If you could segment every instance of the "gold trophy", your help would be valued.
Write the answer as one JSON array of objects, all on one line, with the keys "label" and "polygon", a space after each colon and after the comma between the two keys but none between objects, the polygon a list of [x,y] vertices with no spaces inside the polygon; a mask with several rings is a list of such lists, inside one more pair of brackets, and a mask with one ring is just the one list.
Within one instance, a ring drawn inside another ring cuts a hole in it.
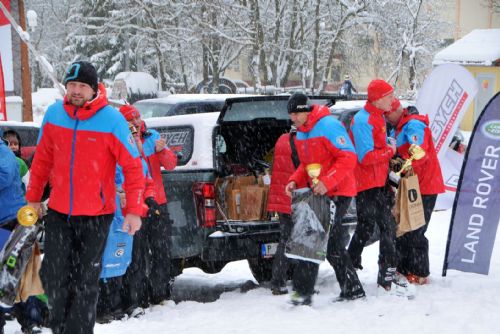
[{"label": "gold trophy", "polygon": [[406,171],[412,165],[412,161],[422,159],[425,155],[426,153],[419,145],[413,144],[409,147],[408,151],[410,155],[410,158],[405,160],[405,161],[403,165],[400,170],[395,175],[400,176],[402,172]]},{"label": "gold trophy", "polygon": [[317,163],[311,163],[313,164],[309,164],[306,166],[306,170],[308,174],[312,179],[313,186],[314,185],[318,184],[319,181],[318,178],[320,174],[321,170],[321,164]]},{"label": "gold trophy", "polygon": [[25,205],[18,210],[17,215],[17,219],[19,223],[23,226],[28,227],[33,225],[37,222],[38,218],[38,215],[36,211],[33,207],[26,205]]}]

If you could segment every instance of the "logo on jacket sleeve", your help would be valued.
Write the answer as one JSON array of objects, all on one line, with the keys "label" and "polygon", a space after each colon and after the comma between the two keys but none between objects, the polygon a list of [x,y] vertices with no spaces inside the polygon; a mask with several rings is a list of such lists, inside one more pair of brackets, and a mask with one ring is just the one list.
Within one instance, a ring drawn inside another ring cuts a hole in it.
[{"label": "logo on jacket sleeve", "polygon": [[341,145],[339,146],[344,146],[346,143],[347,142],[345,137],[343,136],[338,136],[336,139],[337,144]]},{"label": "logo on jacket sleeve", "polygon": [[129,134],[128,137],[128,141],[131,146],[134,146],[135,142],[135,141],[132,134]]}]

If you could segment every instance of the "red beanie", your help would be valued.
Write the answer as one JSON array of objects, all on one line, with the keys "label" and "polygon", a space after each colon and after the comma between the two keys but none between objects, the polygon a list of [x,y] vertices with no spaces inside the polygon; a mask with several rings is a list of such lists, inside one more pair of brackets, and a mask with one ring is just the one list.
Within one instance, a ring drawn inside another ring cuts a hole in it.
[{"label": "red beanie", "polygon": [[128,104],[121,106],[119,110],[128,122],[135,118],[140,117],[140,113],[139,112],[133,105]]},{"label": "red beanie", "polygon": [[394,91],[393,87],[390,84],[383,80],[377,79],[373,80],[372,80],[368,86],[368,101],[373,102],[390,94]]},{"label": "red beanie", "polygon": [[394,98],[391,104],[391,108],[390,111],[384,113],[387,114],[385,115],[390,114],[398,110],[401,105],[400,100],[396,98]]}]

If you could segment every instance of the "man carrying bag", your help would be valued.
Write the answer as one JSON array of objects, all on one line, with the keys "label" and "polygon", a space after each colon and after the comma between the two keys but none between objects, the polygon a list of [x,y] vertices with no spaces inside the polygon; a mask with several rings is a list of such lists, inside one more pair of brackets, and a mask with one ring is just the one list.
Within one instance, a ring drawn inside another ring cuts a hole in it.
[{"label": "man carrying bag", "polygon": [[[309,184],[312,192],[322,202],[324,197],[334,202],[336,207],[336,214],[333,214],[335,223],[328,233],[327,226],[330,222],[330,208],[329,201],[324,203],[321,213],[318,217],[321,224],[323,231],[318,227],[319,235],[326,233],[329,239],[326,253],[326,257],[334,269],[341,291],[340,295],[335,300],[351,300],[364,297],[365,293],[345,248],[345,244],[341,229],[341,219],[346,213],[353,196],[357,195],[354,177],[354,169],[356,165],[356,155],[351,141],[343,125],[331,115],[327,106],[310,105],[307,96],[301,93],[295,93],[290,98],[288,104],[288,112],[292,121],[297,128],[297,151],[300,162],[299,166],[290,178],[285,190],[289,197],[299,184]],[[294,293],[291,298],[291,303],[298,305],[310,305],[319,266],[317,262],[301,261],[294,271]],[[304,220],[298,217],[292,202],[292,218],[295,226]],[[308,205],[314,207],[315,200]]]},{"label": "man carrying bag", "polygon": [[[396,246],[399,261],[397,269],[399,273],[405,275],[410,283],[423,284],[428,283],[429,269],[429,251],[428,240],[425,235],[436,201],[437,194],[444,192],[444,185],[441,170],[434,145],[427,115],[409,114],[407,110],[402,108],[400,101],[394,98],[390,111],[385,113],[386,120],[395,127],[395,133],[397,152],[403,159],[408,159],[412,156],[420,155],[419,160],[415,159],[412,164],[412,169],[417,177],[422,199],[425,222],[424,226],[406,233],[397,239]],[[415,197],[414,190],[410,196],[410,200]],[[408,181],[404,181],[403,186],[409,186]],[[418,154],[415,150],[423,152]]]}]

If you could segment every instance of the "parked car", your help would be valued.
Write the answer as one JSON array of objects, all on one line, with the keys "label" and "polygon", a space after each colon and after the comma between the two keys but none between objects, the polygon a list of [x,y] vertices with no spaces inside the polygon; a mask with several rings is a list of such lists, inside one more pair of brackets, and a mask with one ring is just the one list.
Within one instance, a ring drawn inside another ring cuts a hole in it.
[{"label": "parked car", "polygon": [[0,127],[4,132],[8,130],[14,130],[20,135],[22,143],[21,155],[24,160],[31,161],[32,158],[35,151],[36,146],[40,128],[39,124],[32,122],[5,121],[4,121],[0,122]]},{"label": "parked car", "polygon": [[193,114],[215,112],[220,112],[224,105],[226,98],[238,96],[237,95],[217,94],[174,94],[161,98],[141,100],[133,104],[139,111],[143,119],[149,118],[171,116]]},{"label": "parked car", "polygon": [[[246,259],[255,278],[260,282],[271,279],[272,258],[279,240],[279,222],[269,218],[249,221],[238,219],[226,219],[225,215],[220,214],[222,202],[217,195],[217,180],[235,174],[262,174],[268,166],[266,160],[280,135],[288,131],[291,125],[287,109],[288,96],[249,96],[227,99],[221,112],[212,112],[165,117],[153,117],[145,120],[149,128],[153,128],[165,136],[168,146],[179,155],[178,164],[174,171],[164,171],[163,177],[165,189],[168,197],[168,209],[174,222],[172,230],[172,249],[173,271],[177,276],[186,267],[196,266],[209,273],[219,272],[227,262]],[[330,103],[327,99],[314,101],[323,104]]]}]

